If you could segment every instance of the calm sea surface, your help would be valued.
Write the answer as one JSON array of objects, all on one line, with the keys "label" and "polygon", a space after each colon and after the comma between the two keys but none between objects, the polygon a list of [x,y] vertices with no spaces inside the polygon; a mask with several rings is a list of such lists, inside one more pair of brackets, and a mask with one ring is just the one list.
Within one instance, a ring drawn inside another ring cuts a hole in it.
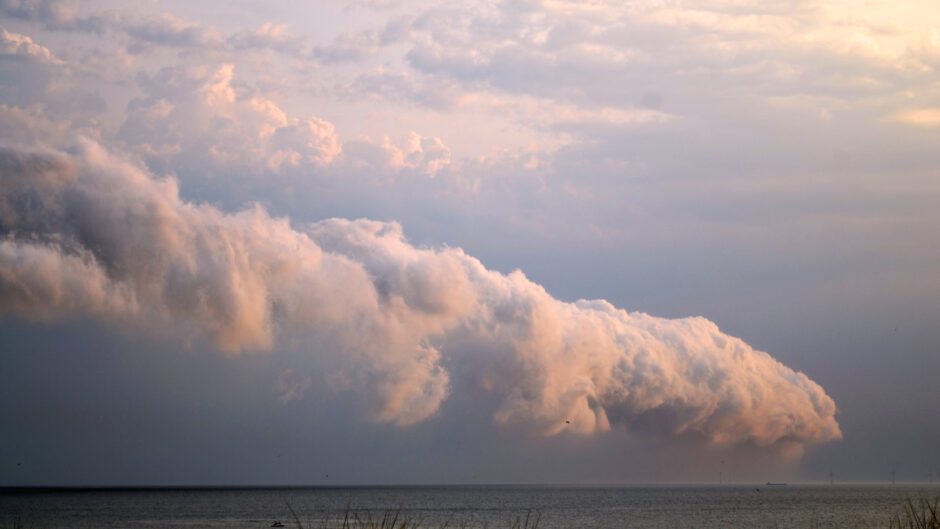
[{"label": "calm sea surface", "polygon": [[355,487],[349,488],[149,490],[28,492],[0,491],[0,528],[44,529],[61,528],[266,528],[279,519],[288,528],[296,526],[287,504],[293,508],[305,528],[341,525],[344,512],[350,509],[362,517],[380,518],[386,513],[400,511],[398,516],[421,522],[420,527],[435,529],[447,523],[451,527],[465,525],[510,529],[516,519],[540,516],[539,528],[839,528],[887,527],[890,514],[899,512],[907,499],[933,499],[940,496],[940,486],[790,486],[660,487],[464,486],[430,487]]}]

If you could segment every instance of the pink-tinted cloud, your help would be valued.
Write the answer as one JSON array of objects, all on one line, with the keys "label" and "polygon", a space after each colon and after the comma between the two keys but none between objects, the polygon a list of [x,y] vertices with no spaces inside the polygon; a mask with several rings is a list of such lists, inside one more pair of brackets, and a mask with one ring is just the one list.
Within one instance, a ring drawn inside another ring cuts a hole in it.
[{"label": "pink-tinted cloud", "polygon": [[[3,185],[0,189],[0,221],[6,238],[0,248],[0,309],[9,316],[45,321],[91,317],[117,326],[211,342],[228,353],[277,350],[280,343],[302,335],[310,354],[336,357],[351,390],[369,396],[374,419],[406,426],[433,418],[449,394],[451,368],[469,375],[480,389],[496,397],[495,424],[550,435],[567,431],[583,434],[606,431],[617,425],[669,435],[692,435],[720,444],[750,443],[789,449],[840,438],[835,404],[819,385],[701,318],[670,320],[619,309],[604,301],[560,302],[519,271],[506,275],[490,270],[458,248],[418,248],[407,242],[398,224],[363,220],[330,219],[298,229],[257,207],[232,214],[181,199],[174,180],[155,180],[146,171],[107,152],[90,140],[82,140],[73,154],[5,149],[2,154]],[[293,396],[302,390],[294,383],[280,393]]]}]

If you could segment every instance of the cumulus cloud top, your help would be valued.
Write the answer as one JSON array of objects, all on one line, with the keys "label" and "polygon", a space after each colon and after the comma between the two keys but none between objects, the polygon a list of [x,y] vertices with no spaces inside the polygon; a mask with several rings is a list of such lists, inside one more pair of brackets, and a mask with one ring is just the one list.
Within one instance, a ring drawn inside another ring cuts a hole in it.
[{"label": "cumulus cloud top", "polygon": [[[181,200],[175,180],[161,180],[85,138],[70,153],[6,148],[0,152],[0,293],[0,312],[40,322],[84,317],[213,343],[223,352],[270,351],[293,340],[308,344],[309,354],[330,356],[347,376],[349,389],[368,396],[374,419],[406,426],[432,418],[453,389],[450,376],[456,369],[474,381],[476,388],[496,398],[493,419],[499,425],[550,435],[568,431],[587,435],[617,427],[675,435],[695,435],[716,443],[751,443],[761,446],[798,446],[840,438],[835,404],[819,385],[701,318],[670,320],[619,309],[604,301],[560,302],[519,271],[506,275],[485,268],[481,262],[457,248],[418,248],[408,242],[398,224],[364,220],[333,219],[298,227],[257,207],[233,213]],[[300,398],[308,382],[288,372],[275,388],[284,401]]]},{"label": "cumulus cloud top", "polygon": [[34,42],[30,37],[22,34],[7,31],[5,28],[0,27],[0,57],[27,58],[34,60],[41,63],[63,64],[50,50],[43,46]]}]

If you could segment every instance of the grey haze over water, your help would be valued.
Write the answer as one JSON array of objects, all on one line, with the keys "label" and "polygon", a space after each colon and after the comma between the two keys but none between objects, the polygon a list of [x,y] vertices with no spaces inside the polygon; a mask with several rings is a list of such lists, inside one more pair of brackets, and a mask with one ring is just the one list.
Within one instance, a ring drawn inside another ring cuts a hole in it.
[{"label": "grey haze over water", "polygon": [[293,508],[304,527],[317,528],[327,524],[341,523],[347,510],[361,517],[380,518],[387,513],[421,523],[420,527],[431,528],[455,526],[510,528],[515,520],[535,522],[543,529],[621,529],[626,528],[661,529],[687,527],[706,529],[887,528],[893,515],[901,512],[907,499],[933,498],[940,494],[940,486],[874,485],[842,486],[729,486],[615,487],[593,486],[572,487],[544,486],[371,487],[292,489],[220,489],[27,492],[0,492],[0,523],[47,529],[153,529],[170,527],[248,529],[262,529],[279,520],[288,527],[296,525],[289,508]]}]

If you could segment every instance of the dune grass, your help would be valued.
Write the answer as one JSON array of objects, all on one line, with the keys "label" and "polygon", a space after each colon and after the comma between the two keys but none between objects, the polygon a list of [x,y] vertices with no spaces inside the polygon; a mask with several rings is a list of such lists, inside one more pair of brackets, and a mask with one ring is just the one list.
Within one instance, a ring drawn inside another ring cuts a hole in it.
[{"label": "dune grass", "polygon": [[937,510],[940,505],[940,497],[932,502],[928,500],[924,499],[917,501],[909,499],[906,503],[902,513],[895,515],[890,524],[890,529],[940,529],[940,511]]},{"label": "dune grass", "polygon": [[[370,512],[360,513],[347,507],[341,518],[322,520],[317,524],[308,523],[304,524],[291,505],[286,503],[292,517],[293,524],[296,529],[478,529],[488,529],[486,525],[480,526],[467,521],[446,522],[435,524],[426,524],[419,518],[413,518],[398,511],[386,510],[380,515]],[[887,528],[892,529],[940,529],[940,498],[931,501],[924,499],[916,500],[908,499],[900,512],[888,519]],[[509,529],[537,529],[541,520],[541,514],[528,511],[525,517],[518,517],[509,524]]]},{"label": "dune grass", "polygon": [[[444,522],[432,525],[425,525],[422,519],[403,515],[401,510],[386,510],[380,516],[371,512],[359,513],[348,507],[341,518],[323,520],[316,524],[308,523],[304,524],[289,502],[285,502],[291,514],[293,524],[296,529],[478,529],[488,529],[487,525],[480,526],[466,521]],[[510,524],[510,529],[537,529],[541,518],[541,513],[528,511],[524,517],[516,517]]]}]

